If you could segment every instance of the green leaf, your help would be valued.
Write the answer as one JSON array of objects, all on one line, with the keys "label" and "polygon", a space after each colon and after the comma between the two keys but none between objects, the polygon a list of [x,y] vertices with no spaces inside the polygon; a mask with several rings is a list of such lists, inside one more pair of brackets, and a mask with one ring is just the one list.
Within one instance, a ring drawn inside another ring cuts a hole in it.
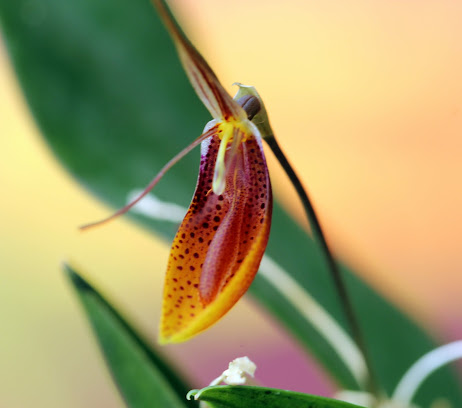
[{"label": "green leaf", "polygon": [[[40,0],[5,0],[0,3],[0,17],[5,40],[23,90],[34,116],[51,148],[66,167],[86,188],[116,208],[125,204],[129,193],[144,186],[168,160],[200,134],[209,117],[195,95],[180,66],[171,41],[148,0]],[[379,379],[386,391],[390,393],[407,368],[419,357],[433,348],[435,344],[423,331],[370,288],[345,269],[347,280]],[[276,203],[273,214],[273,225],[267,254],[286,271],[344,327],[344,317],[321,253],[302,228]],[[295,335],[302,345],[313,352],[341,387],[356,389],[358,385],[343,362],[320,335],[275,287],[258,275],[250,291],[262,303]],[[171,170],[156,188],[155,194],[158,198],[184,206],[189,204],[195,185],[199,154],[191,154]],[[428,380],[426,387],[418,393],[417,402],[426,407],[436,397],[448,398],[454,406],[462,406],[460,387],[450,369],[445,368]],[[133,214],[138,223],[171,241],[176,231],[178,223]]]},{"label": "green leaf", "polygon": [[156,354],[141,337],[99,293],[71,267],[66,265],[65,269],[85,311],[95,334],[103,354],[112,374],[114,381],[128,406],[132,408],[145,408],[157,406],[184,408],[191,405],[185,399],[188,388],[171,367]]},{"label": "green leaf", "polygon": [[337,400],[290,391],[268,388],[248,386],[215,386],[197,390],[192,390],[187,397],[193,397],[205,402],[212,407],[217,408],[317,408],[360,408],[359,406]]}]

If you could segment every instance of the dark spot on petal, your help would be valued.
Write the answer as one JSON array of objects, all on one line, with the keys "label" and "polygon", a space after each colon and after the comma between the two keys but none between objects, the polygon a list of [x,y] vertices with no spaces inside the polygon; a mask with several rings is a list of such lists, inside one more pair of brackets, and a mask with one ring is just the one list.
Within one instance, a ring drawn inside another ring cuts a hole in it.
[{"label": "dark spot on petal", "polygon": [[194,258],[198,258],[199,256],[199,255],[197,252],[193,254]]}]

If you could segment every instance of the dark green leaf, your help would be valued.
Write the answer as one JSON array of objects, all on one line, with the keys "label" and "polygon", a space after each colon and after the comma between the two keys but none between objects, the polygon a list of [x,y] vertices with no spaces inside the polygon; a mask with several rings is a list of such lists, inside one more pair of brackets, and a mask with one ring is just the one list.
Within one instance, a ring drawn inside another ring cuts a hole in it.
[{"label": "dark green leaf", "polygon": [[201,390],[192,390],[189,395],[191,397],[197,396],[200,401],[204,401],[213,408],[312,408],[360,408],[359,406],[337,400],[290,391],[269,388],[246,386],[216,386],[205,388]]},{"label": "dark green leaf", "polygon": [[[126,203],[128,193],[145,186],[154,174],[176,153],[200,134],[208,118],[205,110],[195,96],[181,68],[171,43],[149,0],[40,0],[2,0],[0,4],[0,18],[7,46],[29,105],[48,143],[69,171],[88,189],[116,208]],[[434,347],[433,341],[418,327],[347,270],[348,284],[354,299],[379,378],[385,389],[390,392],[404,372],[417,358]],[[267,253],[344,326],[344,320],[323,259],[316,246],[299,226],[276,204],[274,211],[273,226]],[[257,277],[250,292],[271,310],[305,347],[309,348],[342,387],[357,388],[356,383],[339,358],[320,336],[282,296],[261,277]],[[198,157],[192,154],[171,170],[156,189],[155,195],[163,200],[187,206],[194,190]],[[426,407],[435,397],[446,397],[456,406],[462,406],[460,388],[450,369],[443,369],[429,380],[426,387],[420,391],[417,400]],[[139,223],[171,241],[177,227],[175,223],[135,215]]]},{"label": "dark green leaf", "polygon": [[128,406],[132,408],[146,408],[158,406],[184,408],[191,405],[185,399],[188,388],[170,366],[161,358],[99,293],[94,288],[69,266],[64,267],[82,304],[95,334],[103,354],[112,374],[114,380]]}]

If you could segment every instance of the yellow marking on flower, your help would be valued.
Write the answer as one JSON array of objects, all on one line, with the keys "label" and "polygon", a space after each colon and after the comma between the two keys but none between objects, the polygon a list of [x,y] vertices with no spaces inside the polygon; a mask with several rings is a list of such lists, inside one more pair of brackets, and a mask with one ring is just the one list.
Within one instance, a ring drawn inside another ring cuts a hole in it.
[{"label": "yellow marking on flower", "polygon": [[217,156],[214,173],[212,189],[215,194],[219,195],[223,193],[225,189],[226,183],[226,173],[225,156],[227,148],[229,143],[233,141],[233,137],[234,131],[233,126],[226,122],[222,125],[223,131],[220,136],[221,136],[221,141]]},{"label": "yellow marking on flower", "polygon": [[[232,118],[231,119],[220,123],[218,127],[218,135],[221,141],[216,161],[212,188],[214,193],[218,195],[222,194],[225,188],[226,180],[226,170],[230,161],[233,160],[241,143],[246,142],[252,133],[248,121],[236,120]],[[229,144],[231,144],[231,150],[227,157],[229,157],[227,161],[224,159],[228,149]]]}]

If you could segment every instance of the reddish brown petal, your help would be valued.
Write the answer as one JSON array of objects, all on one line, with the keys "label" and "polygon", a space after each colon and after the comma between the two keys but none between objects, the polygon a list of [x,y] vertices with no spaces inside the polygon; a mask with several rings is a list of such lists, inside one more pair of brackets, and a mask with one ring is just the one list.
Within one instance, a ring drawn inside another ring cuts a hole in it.
[{"label": "reddish brown petal", "polygon": [[270,183],[261,143],[253,136],[248,137],[246,141],[241,143],[234,166],[228,170],[225,192],[220,196],[215,195],[211,190],[215,160],[219,145],[219,138],[215,135],[204,143],[200,174],[196,191],[193,201],[173,243],[166,278],[160,338],[161,343],[184,341],[204,330],[214,323],[228,311],[247,290],[256,274],[267,243],[271,221],[272,199]]}]

